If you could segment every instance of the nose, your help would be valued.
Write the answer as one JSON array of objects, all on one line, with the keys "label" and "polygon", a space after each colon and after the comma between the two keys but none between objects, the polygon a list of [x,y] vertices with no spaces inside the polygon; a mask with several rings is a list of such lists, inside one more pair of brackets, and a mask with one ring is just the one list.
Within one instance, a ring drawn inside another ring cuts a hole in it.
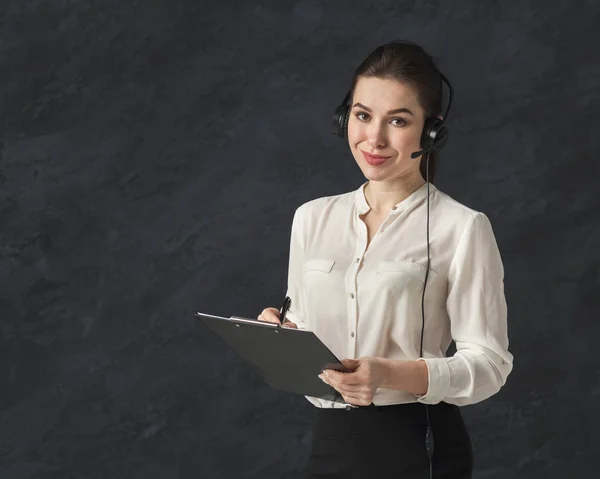
[{"label": "nose", "polygon": [[386,142],[386,135],[385,126],[373,121],[368,127],[367,132],[368,143],[371,149],[375,150],[376,149],[384,147]]}]

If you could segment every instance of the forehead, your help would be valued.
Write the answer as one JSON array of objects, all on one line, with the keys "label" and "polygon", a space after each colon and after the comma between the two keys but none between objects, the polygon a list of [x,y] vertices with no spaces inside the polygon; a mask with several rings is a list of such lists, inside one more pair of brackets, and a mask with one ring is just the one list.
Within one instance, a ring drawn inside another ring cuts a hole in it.
[{"label": "forehead", "polygon": [[393,79],[384,79],[373,77],[360,77],[357,82],[352,100],[353,104],[359,102],[375,111],[378,110],[383,110],[387,111],[395,108],[406,107],[414,111],[422,112],[419,104],[416,92],[411,86]]}]

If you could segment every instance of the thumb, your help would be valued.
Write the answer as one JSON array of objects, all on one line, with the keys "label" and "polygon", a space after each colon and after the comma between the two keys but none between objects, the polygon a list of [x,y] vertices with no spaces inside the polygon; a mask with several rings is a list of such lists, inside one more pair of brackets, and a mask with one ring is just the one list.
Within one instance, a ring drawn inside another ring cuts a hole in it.
[{"label": "thumb", "polygon": [[350,369],[354,369],[359,366],[360,362],[360,361],[356,359],[346,358],[341,361],[344,366]]}]

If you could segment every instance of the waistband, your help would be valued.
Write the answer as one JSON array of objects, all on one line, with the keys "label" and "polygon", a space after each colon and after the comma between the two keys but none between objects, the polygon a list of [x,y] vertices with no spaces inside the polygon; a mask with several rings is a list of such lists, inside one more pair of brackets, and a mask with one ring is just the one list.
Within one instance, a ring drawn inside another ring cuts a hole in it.
[{"label": "waistband", "polygon": [[458,406],[443,402],[431,405],[417,402],[381,406],[371,405],[348,409],[344,408],[316,408],[314,419],[314,430],[317,435],[342,434],[352,434],[360,431],[394,429],[402,427],[423,429],[427,423],[426,408],[428,408],[432,429],[434,423],[450,424],[462,420]]},{"label": "waistband", "polygon": [[418,402],[412,402],[377,406],[373,403],[367,406],[347,406],[344,408],[315,407],[319,412],[336,411],[376,411],[380,412],[401,411],[411,411],[423,409],[423,411],[427,405],[430,409],[451,409],[458,408],[458,405],[451,404],[442,401],[436,404],[426,404]]}]

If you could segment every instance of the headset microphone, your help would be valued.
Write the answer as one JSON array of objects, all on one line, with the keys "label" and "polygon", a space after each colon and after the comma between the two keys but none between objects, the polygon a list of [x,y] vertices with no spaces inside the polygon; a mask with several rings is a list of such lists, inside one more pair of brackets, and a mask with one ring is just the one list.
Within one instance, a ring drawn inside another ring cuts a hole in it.
[{"label": "headset microphone", "polygon": [[423,154],[428,153],[434,149],[434,148],[429,147],[431,148],[424,149],[416,152],[411,153],[411,158],[414,159],[422,155]]}]

